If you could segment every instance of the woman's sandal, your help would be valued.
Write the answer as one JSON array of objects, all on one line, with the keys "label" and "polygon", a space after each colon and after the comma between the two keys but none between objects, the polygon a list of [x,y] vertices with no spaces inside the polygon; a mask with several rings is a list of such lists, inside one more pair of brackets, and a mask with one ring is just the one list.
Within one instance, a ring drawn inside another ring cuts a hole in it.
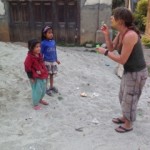
[{"label": "woman's sandal", "polygon": [[33,109],[37,110],[41,110],[42,108],[39,106],[37,105],[33,107],[35,108]]},{"label": "woman's sandal", "polygon": [[124,126],[120,126],[114,130],[117,132],[122,133],[124,133],[129,132],[133,130],[133,128],[128,129],[123,127]]},{"label": "woman's sandal", "polygon": [[124,124],[125,122],[119,118],[113,118],[112,122],[116,124]]},{"label": "woman's sandal", "polygon": [[40,103],[44,105],[49,105],[49,103],[44,100],[40,100]]}]

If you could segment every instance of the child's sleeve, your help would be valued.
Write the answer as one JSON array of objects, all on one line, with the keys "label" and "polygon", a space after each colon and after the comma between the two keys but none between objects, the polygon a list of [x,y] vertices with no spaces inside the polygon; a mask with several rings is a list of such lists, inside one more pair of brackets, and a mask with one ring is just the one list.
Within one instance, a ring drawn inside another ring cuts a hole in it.
[{"label": "child's sleeve", "polygon": [[32,68],[32,62],[30,58],[30,57],[27,56],[24,63],[25,71],[27,74],[28,78],[33,78],[32,71],[31,66]]}]

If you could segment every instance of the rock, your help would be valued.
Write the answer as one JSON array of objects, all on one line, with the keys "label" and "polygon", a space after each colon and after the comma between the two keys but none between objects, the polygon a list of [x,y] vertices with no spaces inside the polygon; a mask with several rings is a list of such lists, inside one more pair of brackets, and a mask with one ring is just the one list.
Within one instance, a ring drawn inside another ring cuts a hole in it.
[{"label": "rock", "polygon": [[92,121],[92,123],[97,124],[99,124],[99,120],[98,122],[97,118],[94,118]]},{"label": "rock", "polygon": [[83,127],[81,127],[79,128],[74,129],[79,132],[83,132]]},{"label": "rock", "polygon": [[87,94],[84,92],[83,92],[79,95],[82,97],[87,97]]},{"label": "rock", "polygon": [[63,97],[59,96],[58,99],[58,100],[62,101],[60,100],[63,100]]}]

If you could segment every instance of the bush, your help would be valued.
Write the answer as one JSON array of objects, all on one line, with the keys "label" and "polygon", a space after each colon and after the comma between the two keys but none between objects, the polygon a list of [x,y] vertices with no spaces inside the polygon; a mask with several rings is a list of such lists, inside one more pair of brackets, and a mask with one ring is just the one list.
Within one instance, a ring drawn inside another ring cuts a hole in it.
[{"label": "bush", "polygon": [[139,0],[137,4],[136,9],[134,15],[135,19],[135,23],[140,30],[144,32],[145,30],[146,22],[147,14],[148,4],[148,0]]},{"label": "bush", "polygon": [[146,46],[150,48],[150,37],[149,37],[145,35],[142,37],[142,43]]}]

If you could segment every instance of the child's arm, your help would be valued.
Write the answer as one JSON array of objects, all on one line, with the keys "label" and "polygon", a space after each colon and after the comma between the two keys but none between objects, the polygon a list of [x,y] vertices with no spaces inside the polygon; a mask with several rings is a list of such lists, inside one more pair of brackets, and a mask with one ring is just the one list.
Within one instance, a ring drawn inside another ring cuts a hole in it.
[{"label": "child's arm", "polygon": [[33,77],[31,66],[32,66],[32,62],[30,58],[30,57],[27,56],[24,63],[25,71],[26,72],[29,79],[33,81],[34,80]]},{"label": "child's arm", "polygon": [[55,61],[58,63],[56,64],[60,64],[60,61],[59,60]]},{"label": "child's arm", "polygon": [[60,62],[57,58],[57,54],[56,45],[55,47],[56,59],[57,64],[60,64]]}]

